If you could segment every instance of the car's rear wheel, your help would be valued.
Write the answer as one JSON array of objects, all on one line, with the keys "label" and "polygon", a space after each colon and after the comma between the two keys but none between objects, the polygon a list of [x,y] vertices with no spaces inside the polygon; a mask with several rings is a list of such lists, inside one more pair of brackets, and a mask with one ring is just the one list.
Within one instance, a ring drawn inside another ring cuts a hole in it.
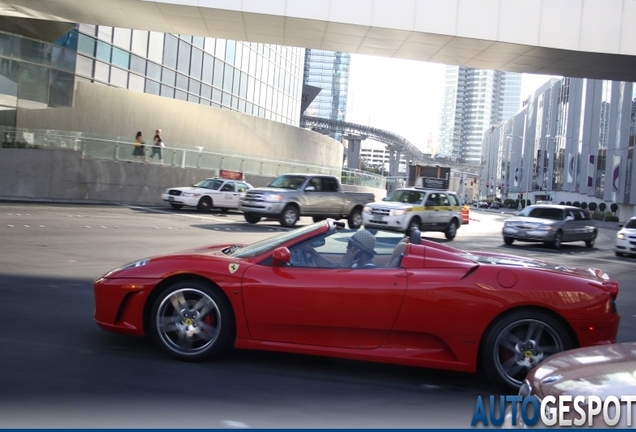
[{"label": "car's rear wheel", "polygon": [[503,237],[505,245],[512,245],[514,241],[514,238],[512,237],[505,236]]},{"label": "car's rear wheel", "polygon": [[559,230],[555,235],[555,236],[554,240],[550,243],[551,247],[555,249],[559,249],[561,248],[562,238],[562,231]]},{"label": "car's rear wheel", "polygon": [[446,238],[449,240],[453,240],[455,237],[457,233],[457,229],[458,225],[456,221],[452,220],[448,225],[444,233]]},{"label": "car's rear wheel", "polygon": [[554,354],[575,347],[572,339],[568,332],[558,320],[543,312],[526,310],[513,313],[500,319],[486,331],[480,351],[480,361],[484,371],[490,380],[505,389],[512,390],[518,390],[528,372],[543,360]]},{"label": "car's rear wheel", "polygon": [[415,229],[420,230],[421,228],[421,222],[419,217],[415,216],[410,221],[407,230],[406,234],[409,235]]},{"label": "car's rear wheel", "polygon": [[296,222],[298,221],[299,215],[298,210],[295,206],[291,205],[287,205],[282,212],[279,217],[279,222],[281,226],[290,228],[295,226]]},{"label": "car's rear wheel", "polygon": [[198,211],[203,212],[209,212],[212,207],[212,201],[210,197],[205,196],[201,198],[197,206]]},{"label": "car's rear wheel", "polygon": [[183,206],[183,205],[172,203],[170,204],[173,209],[180,210]]},{"label": "car's rear wheel", "polygon": [[255,224],[258,223],[261,219],[261,217],[254,215],[250,213],[244,213],[244,218],[247,222],[251,224]]},{"label": "car's rear wheel", "polygon": [[352,211],[348,218],[348,225],[349,229],[359,229],[363,222],[362,216],[361,209],[357,208],[353,210]]},{"label": "car's rear wheel", "polygon": [[234,320],[231,306],[225,297],[213,288],[197,281],[181,281],[165,289],[158,297],[153,305],[151,315],[151,332],[155,340],[163,350],[176,359],[188,361],[199,361],[222,351],[227,345],[233,333],[234,325]]},{"label": "car's rear wheel", "polygon": [[597,237],[597,233],[595,231],[592,238],[585,241],[585,244],[587,248],[591,248],[594,246],[596,237]]}]

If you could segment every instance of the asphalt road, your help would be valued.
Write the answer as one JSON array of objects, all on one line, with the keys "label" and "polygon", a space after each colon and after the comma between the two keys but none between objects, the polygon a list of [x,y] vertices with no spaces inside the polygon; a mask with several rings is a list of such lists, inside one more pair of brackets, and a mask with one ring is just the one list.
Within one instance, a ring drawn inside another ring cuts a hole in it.
[{"label": "asphalt road", "polygon": [[[384,428],[469,427],[477,395],[500,394],[486,381],[477,375],[295,355],[235,350],[222,358],[203,363],[184,363],[170,359],[148,340],[107,333],[94,325],[92,281],[114,267],[151,255],[219,242],[249,243],[285,230],[274,221],[248,225],[239,213],[201,215],[194,211],[157,208],[0,203],[0,428],[106,427],[181,428],[303,427]],[[464,249],[502,251],[571,265],[601,267],[621,283],[618,305],[622,318],[618,341],[636,341],[635,297],[632,278],[636,259],[614,257],[612,247],[615,230],[602,228],[594,249],[586,249],[583,243],[565,244],[559,252],[534,244],[503,245],[500,233],[502,213],[472,210],[470,225],[462,227],[452,245]],[[428,237],[445,242],[442,233],[429,233]],[[312,222],[302,217],[300,225]]]}]

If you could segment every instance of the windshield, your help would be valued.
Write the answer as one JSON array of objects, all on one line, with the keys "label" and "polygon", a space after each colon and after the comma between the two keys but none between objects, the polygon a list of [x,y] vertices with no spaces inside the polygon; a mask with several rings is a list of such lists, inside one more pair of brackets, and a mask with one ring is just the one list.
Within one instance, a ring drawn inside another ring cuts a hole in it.
[{"label": "windshield", "polygon": [[636,228],[636,219],[630,219],[624,226],[624,228],[629,228],[631,229]]},{"label": "windshield", "polygon": [[423,198],[424,194],[423,192],[407,190],[396,190],[389,195],[385,201],[407,203],[415,204],[417,203],[421,203]]},{"label": "windshield", "polygon": [[304,182],[306,178],[305,176],[284,175],[277,178],[271,182],[268,186],[276,188],[280,188],[287,189],[296,190],[300,188]]},{"label": "windshield", "polygon": [[214,190],[218,190],[224,182],[223,180],[215,179],[206,179],[195,184],[192,186],[203,188]]},{"label": "windshield", "polygon": [[[295,238],[300,237],[310,232],[317,230],[318,227],[325,224],[325,222],[319,222],[291,231],[270,237],[239,249],[231,249],[230,256],[241,258],[250,258],[274,249],[283,244]],[[329,229],[335,229],[334,225]]]}]

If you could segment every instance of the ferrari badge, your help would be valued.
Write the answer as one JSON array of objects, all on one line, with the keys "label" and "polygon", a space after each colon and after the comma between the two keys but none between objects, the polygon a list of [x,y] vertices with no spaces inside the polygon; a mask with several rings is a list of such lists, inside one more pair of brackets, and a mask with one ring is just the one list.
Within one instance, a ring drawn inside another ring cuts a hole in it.
[{"label": "ferrari badge", "polygon": [[239,264],[234,263],[230,263],[232,264],[229,264],[229,269],[230,273],[234,273],[238,270],[239,266]]}]

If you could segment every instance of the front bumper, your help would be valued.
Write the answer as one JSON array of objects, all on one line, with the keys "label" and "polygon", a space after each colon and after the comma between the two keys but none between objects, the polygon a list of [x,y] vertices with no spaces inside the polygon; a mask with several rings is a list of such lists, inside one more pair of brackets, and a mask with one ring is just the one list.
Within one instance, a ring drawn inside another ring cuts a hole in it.
[{"label": "front bumper", "polygon": [[162,195],[162,200],[172,204],[175,204],[187,206],[197,206],[199,201],[200,197],[188,197],[171,195],[164,193]]},{"label": "front bumper", "polygon": [[629,254],[636,254],[636,241],[627,237],[624,239],[616,239],[615,247],[615,251],[620,253]]},{"label": "front bumper", "polygon": [[282,213],[283,210],[286,203],[278,202],[273,202],[259,201],[255,202],[247,201],[241,201],[239,204],[239,210],[245,213],[249,213],[255,215],[267,217],[277,216]]},{"label": "front bumper", "polygon": [[160,281],[159,279],[116,279],[100,278],[94,282],[95,309],[94,318],[98,326],[109,331],[140,336],[144,336],[145,332],[143,322],[143,318],[146,301],[151,291]]},{"label": "front bumper", "polygon": [[554,240],[556,233],[555,231],[544,230],[534,229],[520,229],[513,227],[504,226],[502,231],[503,237],[509,237],[521,241],[550,242]]},{"label": "front bumper", "polygon": [[409,215],[395,216],[382,216],[366,213],[362,214],[363,221],[363,225],[368,228],[382,229],[389,230],[400,231],[404,231],[408,227]]}]

